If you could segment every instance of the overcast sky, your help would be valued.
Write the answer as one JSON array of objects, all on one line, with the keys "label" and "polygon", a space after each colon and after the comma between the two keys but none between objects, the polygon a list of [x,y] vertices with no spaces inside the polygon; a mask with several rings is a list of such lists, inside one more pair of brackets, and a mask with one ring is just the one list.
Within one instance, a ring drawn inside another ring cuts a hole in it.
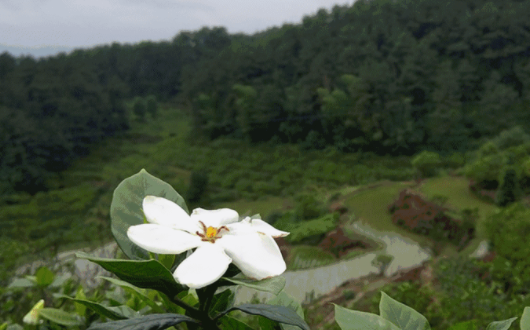
[{"label": "overcast sky", "polygon": [[204,26],[225,26],[230,33],[243,32],[249,34],[286,23],[298,23],[306,15],[314,14],[320,8],[330,9],[336,4],[342,5],[346,4],[351,5],[355,0],[129,0],[0,0],[0,52],[6,50],[17,56],[28,53],[38,56],[48,55],[75,48],[84,48],[102,44],[109,44],[115,41],[121,43],[135,43],[144,40],[170,40],[181,30],[197,30]]}]

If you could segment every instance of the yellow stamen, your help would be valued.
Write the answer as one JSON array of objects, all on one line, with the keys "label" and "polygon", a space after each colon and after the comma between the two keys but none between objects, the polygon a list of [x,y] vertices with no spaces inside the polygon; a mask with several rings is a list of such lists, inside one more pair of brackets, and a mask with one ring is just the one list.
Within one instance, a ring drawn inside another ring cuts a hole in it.
[{"label": "yellow stamen", "polygon": [[206,237],[210,239],[216,237],[217,233],[217,229],[212,227],[208,227],[206,233]]}]

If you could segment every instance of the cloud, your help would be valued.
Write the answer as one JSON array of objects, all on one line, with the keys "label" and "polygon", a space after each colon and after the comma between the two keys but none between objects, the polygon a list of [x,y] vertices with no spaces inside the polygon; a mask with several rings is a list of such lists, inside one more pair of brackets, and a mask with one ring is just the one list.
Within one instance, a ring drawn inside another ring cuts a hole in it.
[{"label": "cloud", "polygon": [[303,16],[314,13],[321,7],[330,8],[337,2],[351,4],[352,0],[230,0],[93,0],[0,0],[0,44],[15,46],[31,47],[43,45],[48,46],[86,47],[114,42],[133,43],[145,40],[170,40],[181,30],[196,30],[204,26],[225,26],[230,33],[242,32],[252,33],[288,22],[292,23],[300,22]]}]

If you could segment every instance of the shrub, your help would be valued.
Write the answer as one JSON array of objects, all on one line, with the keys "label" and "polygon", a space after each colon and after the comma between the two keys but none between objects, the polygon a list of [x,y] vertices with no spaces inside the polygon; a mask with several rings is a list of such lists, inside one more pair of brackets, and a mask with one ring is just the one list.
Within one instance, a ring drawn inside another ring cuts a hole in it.
[{"label": "shrub", "polygon": [[465,176],[475,181],[484,189],[496,189],[498,185],[498,180],[505,162],[505,158],[503,154],[497,154],[493,155],[489,155],[478,159],[472,163],[466,166],[465,171]]},{"label": "shrub", "polygon": [[525,132],[521,126],[516,126],[508,130],[504,130],[497,135],[491,142],[495,144],[500,150],[503,150],[510,147],[520,145],[530,141],[530,136]]},{"label": "shrub", "polygon": [[507,166],[504,171],[500,179],[500,186],[497,192],[495,200],[496,204],[503,207],[516,201],[521,197],[521,191],[519,185],[519,181],[517,173],[513,166]]},{"label": "shrub", "polygon": [[491,271],[492,279],[505,283],[505,288],[513,293],[527,293],[530,285],[530,261],[527,256],[530,255],[530,245],[528,245],[528,238],[530,235],[530,210],[521,203],[517,202],[507,207],[499,210],[485,221],[484,225],[485,231],[489,241],[491,249],[496,253],[497,257],[494,261]]},{"label": "shrub", "polygon": [[296,201],[294,212],[295,215],[298,219],[303,220],[313,219],[325,214],[325,208],[323,204],[316,198],[314,194],[310,193],[305,193],[295,196],[295,203]]},{"label": "shrub", "polygon": [[418,170],[422,178],[435,176],[437,168],[441,163],[440,157],[436,152],[423,151],[417,155],[412,159],[411,164]]}]

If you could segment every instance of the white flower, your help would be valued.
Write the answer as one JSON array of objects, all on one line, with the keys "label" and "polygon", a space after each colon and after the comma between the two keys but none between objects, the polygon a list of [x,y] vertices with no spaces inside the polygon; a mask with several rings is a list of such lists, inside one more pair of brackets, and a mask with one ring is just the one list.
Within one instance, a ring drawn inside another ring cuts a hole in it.
[{"label": "white flower", "polygon": [[23,321],[24,323],[29,324],[35,325],[39,323],[39,316],[40,310],[44,308],[44,300],[41,299],[40,301],[36,303],[29,313],[24,316]]},{"label": "white flower", "polygon": [[195,289],[204,287],[217,281],[226,271],[232,261],[247,277],[258,280],[279,275],[285,271],[286,265],[278,246],[272,237],[283,237],[290,234],[276,229],[262,220],[246,218],[238,223],[239,216],[237,212],[228,208],[209,211],[199,208],[195,209],[190,216],[178,205],[164,198],[152,196],[146,196],[143,201],[143,208],[148,224],[142,224],[129,227],[127,234],[131,241],[148,251],[160,254],[178,254],[194,248],[198,248],[177,267],[173,275],[178,282]]}]

